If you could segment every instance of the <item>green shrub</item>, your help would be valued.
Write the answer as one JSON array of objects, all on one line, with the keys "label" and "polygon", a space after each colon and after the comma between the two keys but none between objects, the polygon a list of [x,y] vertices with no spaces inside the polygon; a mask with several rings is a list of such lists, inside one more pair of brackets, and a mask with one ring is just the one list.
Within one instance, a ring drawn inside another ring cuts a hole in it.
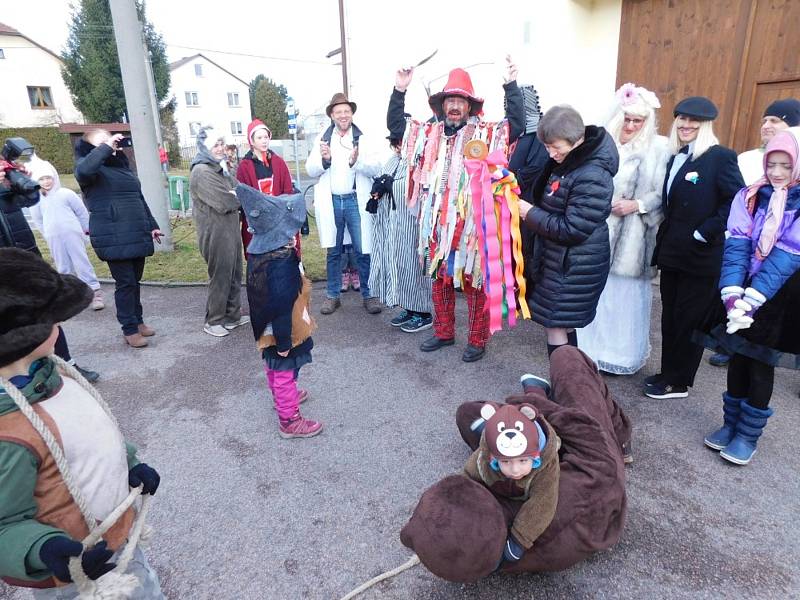
[{"label": "green shrub", "polygon": [[59,174],[65,174],[72,173],[74,168],[74,153],[69,134],[60,132],[57,127],[26,127],[24,128],[0,128],[0,142],[10,137],[23,137],[35,147],[36,153],[39,157],[52,163]]}]

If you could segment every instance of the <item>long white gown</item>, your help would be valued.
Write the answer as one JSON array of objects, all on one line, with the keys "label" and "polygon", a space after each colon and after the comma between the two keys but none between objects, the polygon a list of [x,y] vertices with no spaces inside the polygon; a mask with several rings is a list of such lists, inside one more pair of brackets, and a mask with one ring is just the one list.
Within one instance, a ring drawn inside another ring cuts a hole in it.
[{"label": "long white gown", "polygon": [[645,365],[650,353],[649,330],[652,301],[652,286],[650,277],[629,277],[610,274],[605,288],[600,297],[595,318],[587,327],[577,330],[579,348],[593,359],[601,370],[620,375],[629,375],[635,373]]}]

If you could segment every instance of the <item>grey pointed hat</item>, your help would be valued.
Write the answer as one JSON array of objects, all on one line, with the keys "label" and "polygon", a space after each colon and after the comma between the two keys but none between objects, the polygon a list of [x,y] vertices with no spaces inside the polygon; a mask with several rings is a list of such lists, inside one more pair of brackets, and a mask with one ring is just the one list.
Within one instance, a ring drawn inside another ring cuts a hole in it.
[{"label": "grey pointed hat", "polygon": [[253,231],[253,237],[246,250],[250,254],[263,254],[277,249],[290,243],[305,221],[306,215],[304,198],[301,192],[276,196],[265,194],[247,185],[239,184],[234,191],[245,213],[248,225]]}]

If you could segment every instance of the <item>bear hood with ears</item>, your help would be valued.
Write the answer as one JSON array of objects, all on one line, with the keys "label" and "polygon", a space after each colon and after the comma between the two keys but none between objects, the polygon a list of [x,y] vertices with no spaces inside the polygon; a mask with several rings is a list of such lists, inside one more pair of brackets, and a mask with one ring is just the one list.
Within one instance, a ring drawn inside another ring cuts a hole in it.
[{"label": "bear hood with ears", "polygon": [[535,408],[530,404],[504,404],[486,403],[481,409],[481,415],[486,421],[484,432],[486,442],[491,455],[499,460],[528,457],[534,459],[540,457],[539,438],[538,430],[534,422],[536,415]]}]

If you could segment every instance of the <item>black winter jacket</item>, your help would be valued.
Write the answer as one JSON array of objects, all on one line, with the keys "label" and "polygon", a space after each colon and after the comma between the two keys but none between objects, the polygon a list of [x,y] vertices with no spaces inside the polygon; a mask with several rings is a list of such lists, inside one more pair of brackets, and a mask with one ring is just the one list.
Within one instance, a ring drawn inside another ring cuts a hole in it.
[{"label": "black winter jacket", "polygon": [[25,195],[17,193],[0,183],[0,247],[14,247],[25,250],[39,253],[34,236],[21,209],[35,205],[39,200],[40,196],[38,190]]},{"label": "black winter jacket", "polygon": [[546,327],[559,328],[578,328],[587,326],[594,318],[598,301],[607,279],[610,262],[609,232],[606,223],[613,193],[613,178],[618,168],[619,156],[611,136],[601,127],[587,126],[583,144],[570,152],[561,164],[549,159],[533,190],[534,207],[529,211],[524,222],[527,229],[536,236],[532,254],[525,257],[532,319]]},{"label": "black winter jacket", "polygon": [[[720,275],[727,222],[733,197],[745,185],[738,166],[736,153],[725,147],[715,144],[695,160],[689,159],[679,168],[667,195],[666,186],[674,159],[673,155],[667,166],[662,196],[665,218],[658,231],[652,264],[664,269],[683,271],[701,277],[716,277]],[[707,242],[697,241],[692,235],[696,229]],[[687,180],[687,176],[695,173],[696,177],[690,177],[694,182]]]},{"label": "black winter jacket", "polygon": [[83,193],[90,215],[90,241],[99,258],[103,260],[126,260],[153,255],[154,249],[151,232],[159,227],[152,215],[143,197],[139,180],[130,169],[127,158],[121,151],[114,154],[111,147],[105,143],[96,147],[81,139],[76,146],[76,158],[75,175]]}]

